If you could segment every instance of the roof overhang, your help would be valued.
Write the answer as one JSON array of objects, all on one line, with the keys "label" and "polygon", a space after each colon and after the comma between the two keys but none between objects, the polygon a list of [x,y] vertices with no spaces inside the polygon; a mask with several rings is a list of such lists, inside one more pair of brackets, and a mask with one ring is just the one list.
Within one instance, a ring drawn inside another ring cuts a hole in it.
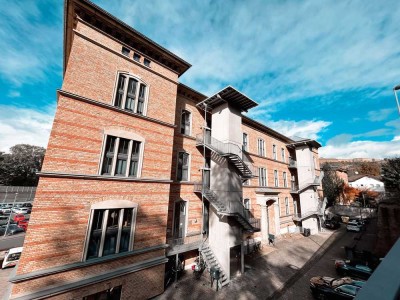
[{"label": "roof overhang", "polygon": [[210,97],[197,104],[197,106],[203,109],[211,110],[220,105],[227,103],[243,111],[247,111],[252,108],[258,105],[255,101],[251,99],[231,86],[228,86],[223,89]]},{"label": "roof overhang", "polygon": [[305,140],[299,141],[294,143],[288,144],[287,147],[291,147],[295,148],[307,145],[308,146],[310,146],[314,148],[319,148],[323,146],[318,142],[314,140],[308,139]]}]

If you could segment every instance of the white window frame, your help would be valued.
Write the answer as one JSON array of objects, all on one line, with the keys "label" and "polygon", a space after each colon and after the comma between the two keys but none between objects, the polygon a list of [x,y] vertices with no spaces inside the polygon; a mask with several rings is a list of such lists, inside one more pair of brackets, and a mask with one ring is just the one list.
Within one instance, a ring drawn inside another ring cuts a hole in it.
[{"label": "white window frame", "polygon": [[[262,167],[260,167],[258,168],[259,178],[259,186],[262,187],[266,187],[267,185],[267,173],[266,168]],[[262,178],[264,178],[264,182],[262,182]],[[262,175],[263,172],[264,174],[264,176],[260,176]]]},{"label": "white window frame", "polygon": [[276,160],[277,160],[277,147],[274,143],[273,146],[273,152],[272,150],[273,154],[273,159]]},{"label": "white window frame", "polygon": [[[243,142],[242,140],[243,144],[243,150],[247,152],[249,152],[249,141],[248,134],[244,132],[243,132],[242,136]],[[245,142],[246,140],[246,144]]]},{"label": "white window frame", "polygon": [[258,148],[258,155],[264,157],[266,157],[265,148],[265,143],[264,139],[258,138],[258,143],[257,141],[258,145],[257,144]]},{"label": "white window frame", "polygon": [[278,170],[274,170],[274,187],[279,187],[279,174]]},{"label": "white window frame", "polygon": [[[103,140],[100,161],[99,159],[98,174],[104,176],[115,176],[115,171],[117,159],[119,143],[120,138],[126,139],[130,140],[128,156],[127,164],[126,173],[124,177],[129,177],[129,167],[130,167],[133,141],[140,142],[139,157],[138,165],[137,176],[131,178],[140,178],[142,171],[143,159],[145,143],[145,139],[141,136],[135,133],[117,129],[105,129],[103,135]],[[103,162],[105,156],[107,137],[109,136],[114,136],[117,140],[114,146],[115,147],[112,167],[112,171],[110,175],[102,175]]]},{"label": "white window frame", "polygon": [[189,206],[189,201],[187,200],[182,199],[178,199],[174,201],[173,211],[172,232],[172,237],[175,237],[175,226],[174,221],[175,223],[176,204],[178,202],[182,202],[182,201],[186,203],[185,206],[185,211],[186,209],[185,216],[185,228],[184,237],[188,236],[187,235],[188,224]]},{"label": "white window frame", "polygon": [[285,197],[285,210],[286,216],[290,215],[290,210],[289,201],[288,197]]},{"label": "white window frame", "polygon": [[[91,230],[93,219],[94,211],[99,210],[105,210],[103,217],[102,231],[102,235],[100,243],[99,253],[99,257],[103,257],[103,250],[106,230],[108,215],[109,210],[114,209],[133,209],[131,224],[132,224],[130,236],[130,243],[129,247],[128,252],[133,250],[134,242],[134,238],[137,215],[138,204],[128,200],[107,200],[100,202],[91,205],[88,222],[85,239],[84,250],[82,257],[82,261],[86,261],[87,257]],[[122,226],[123,214],[125,212],[122,212],[119,217],[119,225],[116,252],[114,255],[119,253],[120,239]]]},{"label": "white window frame", "polygon": [[[242,202],[244,207],[249,210],[251,210],[252,207],[251,200],[250,198],[243,198],[243,202]],[[245,201],[246,200],[248,200],[248,208],[246,208]]]},{"label": "white window frame", "polygon": [[[140,115],[147,116],[148,98],[149,100],[150,90],[150,85],[146,82],[141,79],[141,77],[131,73],[123,71],[118,71],[116,75],[115,83],[114,88],[112,99],[112,105],[119,108],[119,109],[126,110],[125,108],[127,92],[128,86],[129,78],[131,78],[137,81],[138,83],[137,91],[135,99],[135,108],[133,112],[131,112]],[[116,97],[120,75],[127,77],[124,88],[124,93],[122,99],[121,107],[117,106],[116,105]],[[143,113],[141,114],[137,113],[138,101],[139,94],[140,90],[140,86],[142,83],[145,87],[146,85],[144,100],[143,109]]]},{"label": "white window frame", "polygon": [[[184,150],[180,150],[177,152],[176,169],[176,176],[175,176],[177,181],[182,182],[190,182],[191,174],[190,169],[191,171],[191,153],[188,152]],[[180,153],[184,153],[188,154],[188,179],[186,180],[178,180],[179,161],[179,155]]]},{"label": "white window frame", "polygon": [[[181,109],[180,122],[179,126],[180,130],[179,133],[189,136],[193,135],[192,134],[192,112],[190,110],[186,109]],[[181,132],[182,128],[182,120],[183,112],[188,112],[189,114],[189,123],[190,121],[189,129],[189,133],[183,133]]]},{"label": "white window frame", "polygon": [[283,185],[286,189],[288,187],[287,176],[287,172],[283,172]]}]

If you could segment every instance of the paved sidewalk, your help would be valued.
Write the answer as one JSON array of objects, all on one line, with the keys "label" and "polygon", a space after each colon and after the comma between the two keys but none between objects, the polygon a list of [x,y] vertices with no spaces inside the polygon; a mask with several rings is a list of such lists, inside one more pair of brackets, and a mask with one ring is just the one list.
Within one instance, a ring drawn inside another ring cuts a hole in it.
[{"label": "paved sidewalk", "polygon": [[272,298],[281,294],[287,284],[294,280],[301,274],[301,270],[306,263],[312,263],[312,261],[318,259],[334,241],[338,239],[344,234],[344,230],[330,231],[323,232],[317,235],[307,237],[297,234],[277,241],[275,247],[263,246],[262,253],[249,257],[245,261],[245,265],[246,271],[244,275],[237,277],[231,281],[229,285],[224,287],[218,292],[211,288],[208,276],[203,275],[199,281],[193,278],[192,271],[188,270],[184,276],[175,284],[173,284],[161,295],[154,299],[263,299]]}]

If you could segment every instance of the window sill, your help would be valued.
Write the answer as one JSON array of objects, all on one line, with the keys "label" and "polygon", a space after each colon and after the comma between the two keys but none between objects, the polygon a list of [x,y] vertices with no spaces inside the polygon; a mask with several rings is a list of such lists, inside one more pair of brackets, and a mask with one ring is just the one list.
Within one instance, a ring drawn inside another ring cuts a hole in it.
[{"label": "window sill", "polygon": [[24,281],[45,276],[59,273],[76,269],[90,266],[111,261],[114,260],[145,253],[158,250],[166,249],[169,246],[166,244],[162,244],[160,245],[154,246],[142,249],[135,250],[128,252],[121,253],[108,256],[87,260],[83,262],[78,262],[60,266],[55,267],[47,269],[36,271],[29,273],[15,276],[8,281],[15,283]]},{"label": "window sill", "polygon": [[182,137],[187,138],[194,140],[196,140],[196,138],[190,135],[182,134],[183,133],[178,133],[178,135]]},{"label": "window sill", "polygon": [[47,177],[68,178],[87,179],[115,181],[139,182],[144,182],[167,183],[172,183],[173,181],[169,179],[165,179],[161,178],[162,179],[152,178],[147,178],[125,177],[113,176],[103,175],[99,175],[77,174],[63,173],[55,172],[37,172],[37,175],[41,177]]}]

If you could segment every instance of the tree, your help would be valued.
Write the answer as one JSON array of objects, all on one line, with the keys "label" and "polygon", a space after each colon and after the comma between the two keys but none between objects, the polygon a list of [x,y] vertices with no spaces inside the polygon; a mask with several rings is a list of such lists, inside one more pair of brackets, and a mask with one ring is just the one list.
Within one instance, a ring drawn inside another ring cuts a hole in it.
[{"label": "tree", "polygon": [[382,166],[382,181],[384,182],[385,188],[387,192],[392,193],[396,196],[400,196],[400,157],[395,157],[397,158],[386,159],[383,165]]},{"label": "tree", "polygon": [[367,174],[373,176],[380,176],[381,171],[381,167],[379,163],[374,161],[372,162],[361,162],[358,167],[358,170],[360,174]]},{"label": "tree", "polygon": [[344,181],[337,175],[335,170],[333,170],[330,164],[326,163],[327,164],[324,164],[322,168],[324,172],[324,176],[322,180],[322,185],[324,193],[324,195],[327,199],[327,207],[334,205],[337,200],[344,195]]},{"label": "tree", "polygon": [[38,177],[35,172],[42,170],[41,168],[45,152],[45,148],[26,144],[19,144],[10,148],[10,153],[0,153],[0,184],[7,185],[36,186],[38,182]]}]

